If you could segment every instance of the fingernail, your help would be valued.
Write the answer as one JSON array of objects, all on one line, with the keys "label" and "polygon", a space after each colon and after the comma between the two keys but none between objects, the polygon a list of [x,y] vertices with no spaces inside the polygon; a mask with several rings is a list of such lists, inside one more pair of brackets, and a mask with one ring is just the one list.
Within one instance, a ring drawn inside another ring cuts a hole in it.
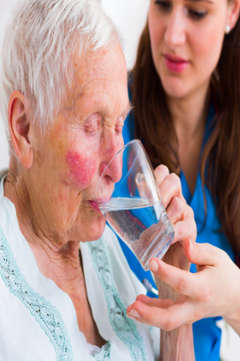
[{"label": "fingernail", "polygon": [[150,270],[154,273],[156,273],[158,270],[158,264],[155,260],[151,260],[150,263]]},{"label": "fingernail", "polygon": [[128,312],[128,316],[134,318],[135,319],[139,319],[140,317],[139,313],[134,309],[132,309],[132,310]]}]

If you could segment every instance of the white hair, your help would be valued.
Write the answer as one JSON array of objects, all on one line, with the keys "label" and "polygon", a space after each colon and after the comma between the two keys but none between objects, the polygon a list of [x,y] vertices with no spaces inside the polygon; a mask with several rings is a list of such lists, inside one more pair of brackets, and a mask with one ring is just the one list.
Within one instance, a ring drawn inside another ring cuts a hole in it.
[{"label": "white hair", "polygon": [[102,9],[99,0],[23,0],[17,9],[6,31],[1,57],[2,61],[0,92],[0,96],[2,115],[6,123],[8,117],[7,113],[9,97],[14,90],[18,90],[31,99],[33,107],[33,119],[44,129],[58,111],[62,100],[66,92],[66,84],[71,85],[73,80],[73,65],[71,59],[75,52],[82,57],[87,49],[95,50],[108,45],[114,37],[118,37],[117,32],[112,22]]}]

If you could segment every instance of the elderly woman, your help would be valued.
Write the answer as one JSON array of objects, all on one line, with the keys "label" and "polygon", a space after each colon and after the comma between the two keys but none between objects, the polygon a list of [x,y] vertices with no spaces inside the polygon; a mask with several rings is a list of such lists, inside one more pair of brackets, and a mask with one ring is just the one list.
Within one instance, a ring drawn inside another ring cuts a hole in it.
[{"label": "elderly woman", "polygon": [[[20,5],[7,31],[4,44],[1,99],[5,118],[8,122],[9,142],[11,151],[9,170],[1,176],[0,201],[0,342],[1,360],[8,361],[97,360],[132,361],[170,360],[181,359],[181,348],[175,352],[177,358],[169,358],[170,352],[167,344],[161,347],[163,358],[160,354],[160,330],[137,322],[126,315],[126,309],[143,289],[130,271],[113,233],[107,228],[104,233],[105,219],[95,204],[110,196],[115,182],[119,179],[121,173],[120,164],[116,163],[103,178],[101,174],[105,165],[123,144],[122,133],[123,123],[129,109],[126,66],[116,31],[95,0],[27,0]],[[158,167],[157,172],[159,188],[176,231],[175,241],[182,239],[195,240],[195,226],[191,210],[183,200],[177,178],[168,174],[165,167]],[[183,361],[192,359],[190,353]]]}]

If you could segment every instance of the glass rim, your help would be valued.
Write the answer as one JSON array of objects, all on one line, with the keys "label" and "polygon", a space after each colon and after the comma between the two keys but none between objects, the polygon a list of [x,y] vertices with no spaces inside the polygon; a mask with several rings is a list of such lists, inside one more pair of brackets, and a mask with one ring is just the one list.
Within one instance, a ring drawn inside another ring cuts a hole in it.
[{"label": "glass rim", "polygon": [[111,163],[120,153],[125,151],[125,149],[126,149],[133,144],[136,144],[136,146],[139,146],[141,150],[142,150],[153,175],[153,177],[156,183],[156,178],[154,174],[154,170],[152,165],[151,162],[150,158],[147,153],[145,149],[144,145],[140,139],[136,138],[136,139],[131,140],[126,143],[123,147],[116,152],[107,164],[106,164],[102,173],[104,173],[105,169],[107,169]]}]

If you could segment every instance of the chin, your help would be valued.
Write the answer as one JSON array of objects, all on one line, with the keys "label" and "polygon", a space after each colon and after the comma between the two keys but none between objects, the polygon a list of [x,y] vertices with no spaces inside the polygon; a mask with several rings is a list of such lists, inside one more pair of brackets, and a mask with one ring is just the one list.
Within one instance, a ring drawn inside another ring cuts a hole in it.
[{"label": "chin", "polygon": [[84,226],[84,228],[85,230],[81,232],[81,238],[80,236],[81,241],[85,242],[86,241],[93,241],[99,239],[102,235],[104,231],[106,223],[104,216],[100,216],[102,217],[98,217],[93,220],[89,220]]},{"label": "chin", "polygon": [[193,86],[182,79],[175,78],[171,78],[167,79],[164,79],[162,83],[164,90],[169,98],[182,99],[186,97],[194,91],[194,87]]}]

